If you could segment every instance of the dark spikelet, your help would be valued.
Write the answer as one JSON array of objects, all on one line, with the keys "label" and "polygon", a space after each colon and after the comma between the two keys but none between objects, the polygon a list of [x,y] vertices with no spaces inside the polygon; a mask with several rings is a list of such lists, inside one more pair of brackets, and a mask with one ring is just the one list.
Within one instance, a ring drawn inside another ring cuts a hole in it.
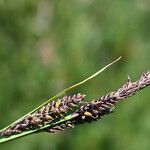
[{"label": "dark spikelet", "polygon": [[[113,109],[114,107],[119,101],[129,97],[133,95],[139,91],[140,90],[150,85],[150,72],[147,72],[142,75],[139,80],[135,82],[131,82],[130,78],[128,76],[128,81],[122,87],[116,91],[108,93],[107,95],[103,96],[100,98],[91,102],[83,104],[80,108],[70,115],[70,124],[75,125],[76,125],[88,122],[89,123],[93,121],[97,121],[97,119],[99,119],[103,116],[111,113],[114,112]],[[48,129],[46,129],[46,131],[50,131],[52,129],[50,128]],[[57,125],[57,127],[62,125],[60,124],[61,125]],[[65,124],[65,122],[61,123],[64,124]],[[52,130],[54,128],[53,126]]]},{"label": "dark spikelet", "polygon": [[143,73],[139,80],[138,80],[135,82],[131,82],[131,80],[128,75],[128,81],[119,89],[117,91],[111,92],[97,100],[93,100],[92,102],[82,105],[73,115],[74,116],[78,116],[73,119],[73,121],[77,124],[78,124],[86,122],[90,122],[98,119],[105,115],[112,113],[114,107],[119,101],[129,97],[135,94],[140,90],[150,85],[150,72],[148,71],[147,73]]},{"label": "dark spikelet", "polygon": [[[9,128],[5,130],[0,133],[0,136],[8,136],[23,132],[31,129],[39,128],[47,124],[50,124],[53,120],[62,118],[66,114],[70,111],[72,110],[79,105],[80,105],[82,99],[83,100],[85,96],[86,95],[79,93],[78,94],[71,96],[64,96],[63,98],[56,100],[53,101],[44,106],[34,113],[27,116],[23,119]],[[65,124],[66,126],[67,128],[67,124]]]}]

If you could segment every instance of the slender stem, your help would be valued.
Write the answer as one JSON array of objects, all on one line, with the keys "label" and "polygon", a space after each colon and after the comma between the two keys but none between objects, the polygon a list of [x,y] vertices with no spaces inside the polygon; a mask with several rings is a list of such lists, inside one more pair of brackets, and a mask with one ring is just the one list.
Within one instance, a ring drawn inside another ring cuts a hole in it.
[{"label": "slender stem", "polygon": [[50,128],[54,126],[62,123],[67,121],[68,120],[72,119],[76,117],[77,117],[78,114],[74,115],[71,114],[63,118],[56,122],[49,124],[46,125],[40,128],[34,129],[27,131],[25,131],[19,134],[10,136],[11,137],[4,137],[0,139],[0,144],[3,143],[4,143],[17,139],[28,135],[42,131],[47,128]]}]

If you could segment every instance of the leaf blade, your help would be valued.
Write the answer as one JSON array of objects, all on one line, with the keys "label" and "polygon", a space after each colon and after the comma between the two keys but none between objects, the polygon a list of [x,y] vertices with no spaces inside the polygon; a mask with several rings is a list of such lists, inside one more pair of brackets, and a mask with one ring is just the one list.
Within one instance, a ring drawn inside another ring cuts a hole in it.
[{"label": "leaf blade", "polygon": [[[98,70],[98,71],[87,78],[65,89],[51,98],[49,99],[45,102],[33,110],[17,120],[3,129],[1,130],[0,131],[1,132],[6,129],[15,124],[24,118],[28,115],[32,114],[33,113],[39,109],[53,100],[55,100],[59,98],[61,96],[72,90],[77,87],[81,85],[94,78],[108,68],[112,65],[117,62],[122,58],[120,57],[118,58],[112,62],[103,67],[102,69]],[[36,133],[38,130],[38,132],[44,129],[45,128],[52,126],[53,124],[51,125],[47,125],[41,128],[35,129],[33,129],[29,131],[25,131],[21,133],[19,133],[15,135],[13,135],[9,137],[3,137],[1,138],[0,136],[0,143],[2,143],[12,140],[25,136],[31,134]],[[59,121],[56,122],[56,124],[62,122],[66,120],[66,119],[64,116],[64,118],[59,120]],[[69,115],[67,116],[66,117],[70,117]]]}]

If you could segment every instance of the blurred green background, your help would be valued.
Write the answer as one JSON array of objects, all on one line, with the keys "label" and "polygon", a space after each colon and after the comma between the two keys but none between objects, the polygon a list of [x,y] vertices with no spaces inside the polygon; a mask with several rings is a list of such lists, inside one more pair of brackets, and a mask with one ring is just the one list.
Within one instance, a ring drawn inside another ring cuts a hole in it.
[{"label": "blurred green background", "polygon": [[[65,88],[87,77],[108,63],[120,56],[123,57],[121,61],[110,68],[101,75],[76,89],[73,93],[80,92],[87,94],[87,100],[92,100],[120,87],[127,79],[127,74],[131,75],[133,80],[137,80],[141,73],[148,70],[150,66],[150,1],[148,0],[60,0],[0,0],[0,129],[14,121]],[[14,150],[18,149],[25,150],[88,150],[86,149],[96,150],[150,150],[150,101],[149,87],[128,100],[121,103],[116,109],[115,113],[103,118],[97,122],[92,124],[86,124],[79,126],[72,130],[54,134],[49,134],[45,133],[28,136],[5,144],[0,145],[0,150]]]}]

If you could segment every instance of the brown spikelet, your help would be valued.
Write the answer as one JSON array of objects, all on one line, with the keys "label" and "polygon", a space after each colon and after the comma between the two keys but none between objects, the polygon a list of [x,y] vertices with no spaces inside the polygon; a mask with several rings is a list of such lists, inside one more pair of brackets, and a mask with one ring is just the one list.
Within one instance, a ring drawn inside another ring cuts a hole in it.
[{"label": "brown spikelet", "polygon": [[81,103],[81,100],[83,100],[85,96],[85,95],[80,93],[72,96],[65,96],[62,98],[51,102],[44,106],[34,113],[27,116],[22,120],[15,124],[9,128],[0,133],[1,136],[8,136],[32,129],[37,128],[39,128],[45,125],[50,123],[54,120],[65,116],[63,115],[67,113],[70,111]]},{"label": "brown spikelet", "polygon": [[128,75],[128,80],[126,84],[125,84],[119,89],[117,91],[111,92],[97,100],[94,100],[91,102],[81,106],[73,115],[78,117],[73,119],[74,123],[75,121],[77,125],[78,124],[86,122],[90,122],[94,120],[96,120],[102,116],[108,114],[112,113],[113,111],[114,106],[121,100],[122,100],[135,94],[140,90],[150,85],[150,72],[148,71],[147,73],[143,73],[139,80],[138,80],[135,82],[131,82],[131,80]]},{"label": "brown spikelet", "polygon": [[[119,89],[117,91],[111,92],[104,96],[98,99],[88,103],[84,103],[80,108],[70,115],[70,124],[75,125],[84,123],[88,122],[89,123],[93,121],[95,121],[105,115],[112,113],[113,111],[114,106],[121,100],[122,100],[135,94],[140,90],[150,85],[150,72],[147,72],[142,75],[139,80],[135,82],[131,82],[130,78],[128,76],[128,80],[126,84],[125,84]],[[51,129],[47,129],[46,131],[50,130]],[[65,122],[62,123],[65,124]]]}]

